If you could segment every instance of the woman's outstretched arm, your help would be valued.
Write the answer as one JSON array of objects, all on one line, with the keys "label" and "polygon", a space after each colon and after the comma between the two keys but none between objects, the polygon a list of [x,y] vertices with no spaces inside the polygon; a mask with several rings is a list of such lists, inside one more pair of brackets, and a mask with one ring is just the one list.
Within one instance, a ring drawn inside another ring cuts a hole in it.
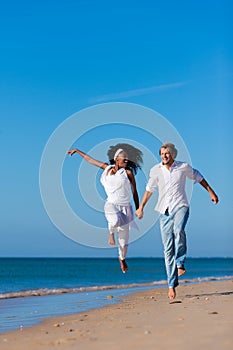
[{"label": "woman's outstretched arm", "polygon": [[97,160],[93,158],[87,154],[78,149],[73,149],[69,150],[66,154],[71,155],[69,156],[73,156],[76,152],[77,153],[81,156],[88,162],[91,164],[103,169],[105,169],[108,165],[108,164]]}]

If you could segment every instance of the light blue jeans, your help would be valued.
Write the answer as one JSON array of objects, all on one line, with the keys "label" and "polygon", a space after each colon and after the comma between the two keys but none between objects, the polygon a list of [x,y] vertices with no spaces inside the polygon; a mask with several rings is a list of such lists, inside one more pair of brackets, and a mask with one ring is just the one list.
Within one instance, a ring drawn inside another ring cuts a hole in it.
[{"label": "light blue jeans", "polygon": [[184,268],[184,264],[186,256],[187,249],[186,240],[185,228],[189,215],[189,208],[184,206],[179,208],[172,213],[166,213],[160,215],[160,227],[162,239],[164,250],[165,263],[169,288],[174,288],[178,286],[178,268]]}]

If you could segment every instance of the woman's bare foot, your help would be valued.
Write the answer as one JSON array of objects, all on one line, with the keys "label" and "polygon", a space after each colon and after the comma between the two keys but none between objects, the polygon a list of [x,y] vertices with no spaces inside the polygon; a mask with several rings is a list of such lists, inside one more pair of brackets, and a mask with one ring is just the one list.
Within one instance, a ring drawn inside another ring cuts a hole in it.
[{"label": "woman's bare foot", "polygon": [[125,273],[128,271],[128,266],[124,258],[123,260],[119,258],[119,260],[122,272]]},{"label": "woman's bare foot", "polygon": [[170,300],[174,300],[176,296],[176,293],[175,288],[169,288],[169,291],[168,296]]},{"label": "woman's bare foot", "polygon": [[110,233],[109,236],[109,242],[108,240],[109,245],[115,246],[115,240],[114,233]]},{"label": "woman's bare foot", "polygon": [[178,277],[179,277],[185,274],[186,273],[186,269],[184,268],[178,268]]}]

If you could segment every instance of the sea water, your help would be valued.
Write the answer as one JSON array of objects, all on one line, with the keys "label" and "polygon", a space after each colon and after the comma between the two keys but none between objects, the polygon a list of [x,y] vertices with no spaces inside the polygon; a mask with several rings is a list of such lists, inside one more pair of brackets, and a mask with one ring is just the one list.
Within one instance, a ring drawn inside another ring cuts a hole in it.
[{"label": "sea water", "polygon": [[[0,332],[24,327],[40,322],[43,318],[60,315],[75,313],[117,302],[123,296],[140,289],[160,287],[166,285],[166,275],[163,258],[128,258],[129,271],[125,274],[122,273],[117,259],[107,258],[102,259],[98,258],[0,258]],[[219,280],[233,278],[233,258],[197,258],[195,259],[187,259],[186,264],[187,274],[180,280],[186,283],[190,282]],[[111,299],[106,298],[110,293],[114,297]]]}]

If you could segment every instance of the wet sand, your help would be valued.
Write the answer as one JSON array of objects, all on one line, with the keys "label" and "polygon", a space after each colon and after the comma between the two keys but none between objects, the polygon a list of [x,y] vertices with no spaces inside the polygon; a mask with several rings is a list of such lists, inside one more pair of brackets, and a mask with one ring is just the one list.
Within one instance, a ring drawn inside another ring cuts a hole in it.
[{"label": "wet sand", "polygon": [[[91,350],[109,349],[114,350],[125,349],[140,350],[144,349],[151,350],[173,349],[181,350],[193,349],[197,350],[208,349],[215,350],[233,349],[233,280],[193,284],[184,284],[177,288],[177,297],[174,302],[169,302],[167,295],[167,288],[158,288],[134,293],[122,299],[121,303],[83,313],[46,319],[40,325],[0,334],[0,349],[4,350],[59,349],[66,350],[70,349]],[[111,298],[111,294],[107,297]]]}]

